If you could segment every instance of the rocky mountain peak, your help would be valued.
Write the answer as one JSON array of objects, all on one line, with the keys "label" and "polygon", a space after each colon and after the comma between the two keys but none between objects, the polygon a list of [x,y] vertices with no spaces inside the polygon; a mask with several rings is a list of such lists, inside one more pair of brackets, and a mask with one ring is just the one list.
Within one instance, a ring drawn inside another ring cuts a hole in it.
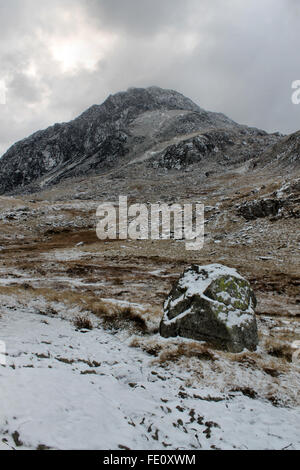
[{"label": "rocky mountain peak", "polygon": [[242,162],[258,156],[270,145],[278,143],[279,137],[259,130],[240,125],[233,121],[223,114],[206,111],[178,92],[153,86],[146,88],[133,88],[109,96],[102,104],[93,106],[69,123],[56,124],[43,131],[39,131],[12,146],[0,160],[0,194],[7,193],[38,191],[46,186],[53,185],[67,178],[82,176],[86,177],[122,168],[123,173],[131,165],[147,161],[147,170],[162,167],[167,170],[181,170],[187,166],[200,164],[204,172],[206,166],[230,164],[238,161]]},{"label": "rocky mountain peak", "polygon": [[140,114],[148,111],[184,110],[194,112],[204,111],[191,100],[178,92],[161,88],[156,86],[152,86],[147,88],[130,88],[126,91],[122,91],[109,96],[102,105],[95,105],[91,107],[80,116],[79,119],[88,120],[103,117],[110,120],[118,119],[122,117],[128,120],[136,118]]},{"label": "rocky mountain peak", "polygon": [[130,88],[125,92],[119,92],[114,95],[110,95],[104,104],[110,104],[114,106],[118,109],[134,108],[138,111],[140,110],[145,111],[162,109],[169,110],[175,109],[182,110],[187,110],[199,112],[200,108],[188,98],[176,91],[165,89],[156,86],[152,86],[147,88]]}]

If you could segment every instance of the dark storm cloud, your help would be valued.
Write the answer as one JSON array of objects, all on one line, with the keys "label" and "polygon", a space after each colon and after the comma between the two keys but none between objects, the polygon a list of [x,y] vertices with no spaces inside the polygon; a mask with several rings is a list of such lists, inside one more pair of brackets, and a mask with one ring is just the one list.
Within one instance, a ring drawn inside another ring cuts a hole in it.
[{"label": "dark storm cloud", "polygon": [[156,85],[179,90],[207,109],[224,112],[237,121],[274,131],[291,132],[300,128],[300,107],[291,103],[291,82],[300,78],[299,55],[300,31],[299,27],[300,9],[298,0],[254,0],[248,3],[237,0],[141,0],[55,0],[51,2],[35,0],[0,0],[0,80],[4,78],[7,89],[7,105],[0,105],[0,153],[12,143],[34,131],[56,122],[69,120],[93,104],[102,102],[108,94],[134,86]]},{"label": "dark storm cloud", "polygon": [[174,27],[181,28],[185,26],[188,19],[188,14],[195,2],[184,1],[180,0],[127,0],[123,1],[117,0],[102,1],[96,0],[86,0],[86,6],[91,18],[105,28],[112,29],[126,34],[144,36],[155,34],[163,30]]}]

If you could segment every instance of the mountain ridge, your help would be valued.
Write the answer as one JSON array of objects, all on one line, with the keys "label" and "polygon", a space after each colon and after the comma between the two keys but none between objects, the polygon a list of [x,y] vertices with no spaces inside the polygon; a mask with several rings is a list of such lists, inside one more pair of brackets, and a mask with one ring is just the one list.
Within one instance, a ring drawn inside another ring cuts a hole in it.
[{"label": "mountain ridge", "polygon": [[[261,155],[266,148],[279,142],[280,136],[276,134],[268,134],[264,131],[236,123],[222,113],[216,113],[205,110],[183,95],[173,90],[167,90],[154,86],[147,88],[133,88],[111,95],[100,105],[93,105],[70,122],[55,124],[44,130],[37,131],[30,136],[14,144],[3,156],[0,161],[0,194],[18,191],[35,191],[46,186],[55,184],[67,178],[98,174],[134,163],[157,158],[158,164],[151,167],[161,166],[164,160],[163,153],[169,153],[175,150],[174,157],[168,158],[168,163],[165,168],[170,170],[201,162],[205,164],[205,159],[221,164],[225,160],[234,163],[251,159]],[[191,136],[199,139],[185,143]],[[178,151],[180,155],[180,164],[177,157]]]}]

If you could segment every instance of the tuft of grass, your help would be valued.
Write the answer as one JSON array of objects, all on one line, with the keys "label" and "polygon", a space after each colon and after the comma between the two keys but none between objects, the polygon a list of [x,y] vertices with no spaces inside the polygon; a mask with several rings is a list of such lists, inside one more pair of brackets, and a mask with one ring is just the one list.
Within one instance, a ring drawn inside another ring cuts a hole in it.
[{"label": "tuft of grass", "polygon": [[248,352],[236,353],[230,353],[226,355],[227,359],[233,362],[243,365],[248,368],[250,368],[254,370],[258,368],[259,367],[258,362],[260,358],[258,354],[254,352],[252,352],[246,351]]},{"label": "tuft of grass", "polygon": [[84,329],[91,330],[93,329],[93,325],[90,319],[87,315],[79,315],[75,318],[74,323],[75,327],[79,329]]},{"label": "tuft of grass", "polygon": [[175,362],[179,361],[182,357],[189,358],[195,358],[200,360],[211,361],[215,361],[216,357],[206,345],[199,344],[195,343],[184,343],[178,345],[173,349],[162,352],[159,357],[159,361],[161,364],[171,362]]},{"label": "tuft of grass", "polygon": [[139,312],[136,312],[133,308],[129,306],[130,307],[116,307],[107,315],[102,316],[103,326],[108,329],[120,329],[128,327],[133,327],[137,331],[144,334],[148,332],[147,326],[145,320],[140,316]]},{"label": "tuft of grass", "polygon": [[171,363],[178,362],[182,359],[191,358],[195,358],[204,361],[215,361],[216,357],[206,344],[199,344],[195,342],[176,344],[172,340],[169,342],[161,341],[150,336],[145,338],[140,338],[134,337],[130,344],[130,347],[138,348],[150,355],[156,357],[155,362],[164,365]]},{"label": "tuft of grass", "polygon": [[252,399],[256,399],[258,396],[257,392],[251,388],[249,387],[235,387],[231,389],[230,392],[235,392],[233,393],[239,392],[243,394],[245,396]]},{"label": "tuft of grass", "polygon": [[154,340],[153,339],[145,341],[140,339],[141,338],[135,338],[130,342],[130,347],[134,348],[138,348],[150,355],[156,357],[158,357],[161,352],[163,348],[163,344],[161,344]]},{"label": "tuft of grass", "polygon": [[272,339],[266,341],[265,345],[266,351],[269,355],[278,359],[282,359],[290,363],[292,362],[293,349],[292,349],[291,345]]},{"label": "tuft of grass", "polygon": [[86,298],[85,304],[87,309],[93,313],[96,316],[100,318],[102,318],[110,315],[111,313],[111,311],[107,305],[100,301],[90,301],[87,299]]}]

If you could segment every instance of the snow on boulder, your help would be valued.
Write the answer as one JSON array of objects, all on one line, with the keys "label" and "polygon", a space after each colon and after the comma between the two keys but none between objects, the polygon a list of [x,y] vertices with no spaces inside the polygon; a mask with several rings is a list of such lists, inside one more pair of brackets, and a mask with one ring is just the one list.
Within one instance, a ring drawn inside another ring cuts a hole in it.
[{"label": "snow on boulder", "polygon": [[256,299],[248,281],[238,274],[237,270],[218,264],[203,266],[193,265],[186,270],[172,289],[164,305],[164,314],[160,326],[160,334],[164,337],[174,337],[179,336],[201,341],[206,341],[217,347],[233,352],[241,352],[246,348],[250,350],[255,350],[258,343],[258,335],[256,319],[254,311],[256,304]]}]

